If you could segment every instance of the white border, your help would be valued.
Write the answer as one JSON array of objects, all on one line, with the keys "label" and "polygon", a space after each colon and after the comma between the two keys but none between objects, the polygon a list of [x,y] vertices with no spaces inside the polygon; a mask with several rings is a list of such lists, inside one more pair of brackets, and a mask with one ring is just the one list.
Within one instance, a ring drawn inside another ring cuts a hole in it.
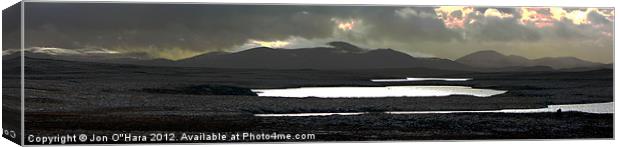
[{"label": "white border", "polygon": [[516,0],[499,2],[496,0],[414,0],[340,0],[263,0],[24,0],[27,2],[117,2],[134,3],[138,2],[143,3],[206,3],[204,2],[213,3],[250,3],[257,4],[255,3],[270,4],[356,4],[367,5],[365,4],[382,5],[465,5],[488,6],[564,6],[569,7],[573,6],[578,7],[611,7],[614,1],[606,0],[564,0],[560,1],[556,0]]},{"label": "white border", "polygon": [[[274,4],[309,4],[328,5],[326,4],[337,5],[399,5],[464,5],[487,6],[551,6],[574,7],[618,7],[618,4],[612,0],[508,0],[497,2],[500,0],[417,0],[413,1],[409,0],[315,0],[310,1],[306,0],[117,0],[113,1],[107,0],[25,0],[29,2],[104,2],[109,3],[113,2],[122,3],[214,3],[231,3]],[[481,141],[432,141],[410,142],[400,142],[344,143],[340,142],[332,143],[327,142],[311,143],[275,143],[227,144],[208,144],[211,145],[241,146],[292,146],[343,146],[413,146],[435,146],[439,147],[458,146],[495,147],[499,146],[506,147],[541,146],[583,147],[586,146],[617,146],[618,141],[612,140],[549,140],[543,141],[537,140],[515,141]],[[1,0],[0,5],[4,9],[20,1],[18,0]],[[0,141],[3,146],[6,144],[15,144],[3,138]],[[170,145],[165,146],[188,146],[179,144]],[[147,145],[122,145],[125,146],[145,146]],[[614,78],[614,86],[619,80]],[[616,119],[615,126],[619,126],[619,123]],[[614,71],[614,77],[620,76]],[[619,53],[614,51],[614,58]],[[618,41],[614,39],[614,47]],[[150,144],[147,146],[163,146]],[[613,34],[619,34],[615,29]],[[614,87],[614,92],[620,88]],[[616,22],[614,28],[619,24]],[[616,133],[618,129],[614,128]],[[618,69],[618,66],[613,67]]]}]

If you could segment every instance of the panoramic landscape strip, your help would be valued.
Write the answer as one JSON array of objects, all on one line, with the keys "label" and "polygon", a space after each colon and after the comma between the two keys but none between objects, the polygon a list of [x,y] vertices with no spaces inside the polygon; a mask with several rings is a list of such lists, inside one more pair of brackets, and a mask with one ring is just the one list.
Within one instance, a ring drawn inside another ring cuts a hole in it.
[{"label": "panoramic landscape strip", "polygon": [[[3,45],[2,50],[3,130],[14,130],[17,135],[4,134],[9,140],[30,145],[55,144],[207,143],[276,142],[465,140],[512,139],[610,139],[614,138],[613,53],[614,8],[558,7],[418,6],[287,5],[139,3],[113,3],[27,2],[18,4],[3,11]],[[19,128],[24,121],[23,135]]]}]

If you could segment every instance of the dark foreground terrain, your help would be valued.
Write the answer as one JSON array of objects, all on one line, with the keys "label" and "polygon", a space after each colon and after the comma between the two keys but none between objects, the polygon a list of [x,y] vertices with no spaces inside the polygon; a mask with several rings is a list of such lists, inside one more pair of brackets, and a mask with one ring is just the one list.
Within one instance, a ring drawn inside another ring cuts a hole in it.
[{"label": "dark foreground terrain", "polygon": [[[131,133],[135,135],[148,135],[152,133],[174,133],[177,138],[183,133],[195,134],[202,133],[266,133],[315,134],[315,139],[269,140],[241,140],[245,141],[362,141],[385,140],[419,140],[440,139],[444,140],[485,139],[530,139],[609,138],[613,137],[613,114],[594,114],[571,112],[563,113],[537,113],[531,114],[493,113],[431,114],[401,115],[370,114],[355,116],[327,116],[305,117],[254,117],[250,115],[216,115],[212,116],[198,115],[168,115],[164,116],[126,115],[107,116],[103,115],[32,113],[26,116],[30,119],[29,125],[33,127],[27,134],[31,133],[42,134],[96,134],[110,136],[115,133]],[[228,142],[226,141],[203,141],[207,142]],[[196,142],[194,141],[178,141],[182,142]],[[128,143],[122,142],[111,142],[112,143]]]},{"label": "dark foreground terrain", "polygon": [[[528,139],[551,138],[613,138],[613,114],[593,114],[572,112],[519,114],[491,113],[390,115],[378,113],[355,116],[295,117],[254,117],[253,114],[268,113],[352,112],[415,111],[442,110],[487,110],[529,108],[542,108],[552,104],[571,104],[613,102],[613,69],[603,69],[580,71],[500,72],[469,72],[423,69],[387,69],[365,70],[282,70],[158,67],[80,62],[26,58],[26,134],[53,135],[60,133],[85,133],[108,134],[114,133],[195,132],[256,132],[315,133],[317,140],[404,140],[431,139]],[[509,91],[504,94],[488,97],[457,96],[439,97],[401,97],[357,99],[353,98],[334,99],[258,97],[247,91],[251,89],[300,87],[309,86],[384,86],[389,85],[458,85]],[[474,78],[465,82],[420,82],[374,83],[369,79],[400,78],[407,77],[445,77]],[[3,66],[4,81],[19,80],[19,73],[11,66]],[[19,90],[19,85],[3,85],[3,91]]]}]

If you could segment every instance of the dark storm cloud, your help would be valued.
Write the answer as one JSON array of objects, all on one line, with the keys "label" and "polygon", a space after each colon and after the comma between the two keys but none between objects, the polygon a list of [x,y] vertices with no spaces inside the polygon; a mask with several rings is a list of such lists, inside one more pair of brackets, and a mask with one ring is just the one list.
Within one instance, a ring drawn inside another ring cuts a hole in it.
[{"label": "dark storm cloud", "polygon": [[610,20],[608,20],[606,16],[600,15],[602,14],[595,12],[597,11],[590,11],[588,14],[587,12],[588,18],[592,23],[600,24],[604,24],[608,25],[612,23]]},{"label": "dark storm cloud", "polygon": [[[515,7],[409,7],[369,6],[251,5],[159,4],[67,3],[27,3],[26,8],[26,47],[49,47],[75,49],[94,48],[102,48],[122,53],[146,55],[159,58],[181,59],[207,52],[223,50],[232,51],[270,44],[284,45],[290,47],[307,47],[320,45],[333,40],[350,42],[362,46],[377,48],[387,47],[400,49],[411,54],[421,54],[440,57],[455,58],[473,51],[501,48],[507,50],[519,50],[522,56],[536,56],[540,54],[534,48],[550,53],[564,53],[580,57],[584,52],[578,48],[595,48],[602,51],[612,50],[611,44],[599,44],[610,39],[612,34],[613,18],[612,9],[595,9],[559,8],[561,12],[553,15],[548,8],[537,8],[531,9]],[[601,53],[586,58],[608,61],[607,53]],[[564,41],[572,44],[551,48],[547,46],[556,45],[558,41]],[[587,12],[587,21],[582,20],[576,11]],[[572,49],[571,53],[560,49]]]},{"label": "dark storm cloud", "polygon": [[[394,12],[401,8],[393,7],[315,6],[273,6],[263,5],[259,6],[235,5],[198,5],[170,4],[166,5],[156,4],[101,4],[94,3],[74,4],[52,3],[28,3],[27,8],[27,45],[32,46],[48,46],[68,48],[78,48],[86,46],[93,46],[111,48],[152,48],[157,49],[180,48],[198,51],[226,49],[232,46],[241,45],[249,39],[271,40],[284,39],[291,36],[299,36],[307,39],[327,37],[332,35],[335,25],[333,19],[359,19],[370,25],[369,38],[381,38],[398,39],[406,41],[417,40],[448,40],[459,36],[456,32],[446,29],[440,19],[416,16],[411,16],[405,19],[399,18]],[[416,8],[420,13],[433,14],[432,8]]]},{"label": "dark storm cloud", "polygon": [[[410,8],[396,7],[317,6],[223,5],[149,4],[120,4],[98,3],[69,4],[57,3],[33,3],[27,5],[27,44],[31,46],[48,46],[68,48],[79,48],[87,46],[92,46],[110,48],[145,48],[163,50],[173,48],[178,48],[198,51],[227,49],[233,46],[242,44],[249,39],[274,40],[285,39],[292,36],[298,36],[308,39],[329,37],[334,29],[333,18],[344,19],[359,19],[369,26],[365,36],[358,41],[386,39],[409,42],[414,41],[446,41],[462,39],[460,33],[447,28],[442,20],[437,18],[433,7],[414,7]],[[480,27],[479,38],[504,41],[510,41],[515,39],[526,40],[534,40],[538,37],[530,31],[519,25],[503,21],[489,22],[487,26]],[[449,14],[463,20],[461,11],[453,11]],[[505,12],[514,12],[507,8],[498,10]],[[406,15],[397,15],[399,10]],[[482,12],[487,9],[477,9]]]},{"label": "dark storm cloud", "polygon": [[[482,41],[504,41],[502,42],[511,41],[537,41],[541,39],[541,34],[534,28],[533,28],[519,24],[518,20],[514,16],[507,18],[502,18],[494,16],[483,16],[482,13],[474,16],[470,16],[472,20],[476,21],[465,26],[469,28],[467,28],[465,31],[472,37],[467,39]],[[511,12],[506,14],[512,14]]]},{"label": "dark storm cloud", "polygon": [[586,35],[585,35],[578,30],[580,29],[576,27],[576,26],[565,23],[557,22],[559,23],[555,23],[555,26],[557,26],[550,31],[554,32],[559,38],[564,38],[569,39],[586,37]]},{"label": "dark storm cloud", "polygon": [[2,37],[3,35],[2,44],[2,49],[11,49],[20,48],[21,46],[21,34],[20,36],[21,30],[20,28],[21,24],[21,14],[20,10],[21,4],[18,3],[2,11],[3,15],[2,20],[3,24],[2,25]]},{"label": "dark storm cloud", "polygon": [[460,38],[459,32],[446,28],[442,20],[438,19],[434,11],[430,8],[413,7],[415,8],[386,8],[373,11],[367,11],[363,18],[371,24],[373,28],[369,30],[369,39],[386,39],[407,42],[426,41],[430,40],[437,41],[449,41],[454,39],[459,40]]},{"label": "dark storm cloud", "polygon": [[517,40],[526,41],[537,41],[541,39],[540,33],[534,30],[534,29],[523,26],[519,24],[513,19],[499,19],[487,18],[486,23],[477,30],[476,38],[481,40],[492,41],[513,41]]},{"label": "dark storm cloud", "polygon": [[332,26],[328,16],[318,15],[310,13],[303,13],[306,7],[298,6],[238,6],[216,5],[171,5],[149,4],[74,4],[28,3],[27,8],[27,28],[29,45],[34,46],[78,47],[87,45],[107,47],[123,46],[128,47],[144,47],[165,48],[178,47],[196,50],[209,49],[221,49],[244,42],[249,38],[272,39],[281,39],[290,36],[301,36],[309,38],[324,37],[331,34]]}]

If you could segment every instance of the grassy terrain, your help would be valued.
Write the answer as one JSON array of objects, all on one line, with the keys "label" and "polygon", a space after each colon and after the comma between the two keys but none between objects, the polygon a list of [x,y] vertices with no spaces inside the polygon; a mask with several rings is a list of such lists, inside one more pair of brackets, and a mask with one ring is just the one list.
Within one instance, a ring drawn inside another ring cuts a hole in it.
[{"label": "grassy terrain", "polygon": [[[389,116],[385,115],[341,116],[297,118],[257,118],[250,115],[258,113],[352,112],[367,111],[373,112],[384,111],[451,110],[482,110],[524,108],[541,108],[551,104],[562,104],[608,102],[613,101],[613,70],[607,69],[573,72],[566,71],[493,73],[489,72],[467,72],[424,69],[396,69],[352,70],[346,71],[237,69],[156,67],[50,60],[30,58],[26,60],[26,123],[27,133],[43,134],[66,131],[85,130],[102,133],[116,130],[133,131],[156,131],[167,130],[176,131],[199,130],[213,128],[217,131],[305,131],[321,134],[321,140],[380,140],[403,139],[471,139],[518,138],[612,138],[613,115],[573,113],[558,116],[552,113],[530,114],[425,114]],[[280,88],[314,86],[385,86],[390,85],[457,85],[504,90],[508,93],[483,98],[470,96],[427,97],[353,98],[334,99],[312,98],[280,98],[252,96],[247,90],[257,88]],[[373,83],[370,78],[445,77],[474,78],[465,82],[419,82]],[[19,80],[15,73],[5,70],[5,81]],[[16,90],[17,86],[3,85],[3,90]],[[362,134],[379,134],[370,137]],[[10,69],[11,65],[2,67]]]},{"label": "grassy terrain", "polygon": [[114,116],[96,115],[56,115],[32,114],[28,116],[34,120],[33,130],[27,131],[29,133],[51,134],[56,133],[92,133],[109,135],[123,129],[123,132],[131,132],[135,135],[146,135],[150,133],[209,133],[213,132],[230,133],[236,132],[269,133],[273,132],[297,134],[316,134],[316,140],[297,140],[301,141],[360,141],[383,140],[427,140],[431,139],[452,140],[477,139],[526,139],[613,138],[613,114],[594,114],[570,112],[563,113],[539,113],[527,114],[505,113],[493,113],[429,114],[403,115],[370,114],[355,116],[290,117],[256,117],[245,115],[228,115],[222,114],[216,117],[205,117],[201,115],[180,116],[176,115],[165,116],[131,115],[118,115]]}]

